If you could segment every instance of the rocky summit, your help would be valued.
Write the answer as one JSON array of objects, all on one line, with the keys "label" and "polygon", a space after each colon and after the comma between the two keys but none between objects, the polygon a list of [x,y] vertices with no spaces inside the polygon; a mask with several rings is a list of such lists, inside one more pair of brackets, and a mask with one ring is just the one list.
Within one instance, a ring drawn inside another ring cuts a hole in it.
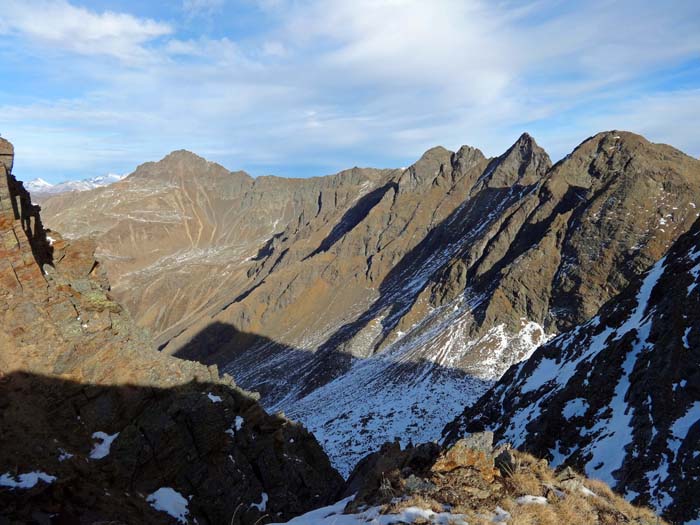
[{"label": "rocky summit", "polygon": [[633,133],[612,130],[588,138],[556,165],[530,135],[523,134],[502,156],[488,159],[476,148],[465,146],[456,151],[433,147],[409,168],[393,170],[352,169],[335,175],[309,179],[252,178],[241,172],[232,172],[185,151],[176,151],[158,162],[141,165],[132,175],[106,188],[54,197],[44,202],[45,221],[71,238],[95,237],[100,260],[115,285],[113,292],[165,352],[221,367],[245,387],[261,392],[261,402],[272,411],[280,410],[310,427],[344,475],[368,452],[397,437],[405,443],[437,440],[440,428],[487,391],[509,367],[528,357],[543,342],[592,319],[601,307],[656,262],[697,218],[700,199],[700,162],[671,147],[652,143]]},{"label": "rocky summit", "polygon": [[343,484],[316,440],[304,428],[279,415],[268,415],[256,400],[258,396],[237,387],[229,376],[220,377],[216,367],[182,360],[159,353],[111,293],[101,264],[93,259],[94,244],[89,240],[63,240],[58,233],[43,228],[39,208],[12,174],[13,147],[0,138],[0,523],[155,523],[250,524],[291,517],[332,501]]}]

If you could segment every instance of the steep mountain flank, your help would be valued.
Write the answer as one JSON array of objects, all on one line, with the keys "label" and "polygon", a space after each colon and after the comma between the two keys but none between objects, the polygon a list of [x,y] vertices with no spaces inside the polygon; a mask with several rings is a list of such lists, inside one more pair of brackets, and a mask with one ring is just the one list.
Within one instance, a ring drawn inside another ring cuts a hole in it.
[{"label": "steep mountain flank", "polygon": [[264,176],[254,180],[244,172],[230,172],[221,166],[183,150],[172,153],[160,161],[143,164],[126,179],[105,188],[59,195],[46,200],[42,205],[48,225],[72,238],[94,236],[98,246],[97,257],[103,263],[114,286],[113,293],[126,306],[140,326],[148,328],[160,347],[209,311],[216,311],[246,290],[250,282],[247,272],[253,261],[266,253],[267,247],[291,224],[304,223],[305,217],[314,218],[323,223],[334,223],[354,200],[380,186],[387,173],[380,170],[352,169],[332,177],[298,180]]},{"label": "steep mountain flank", "polygon": [[513,367],[482,399],[446,428],[446,441],[452,442],[465,433],[490,428],[500,438],[553,461],[553,465],[570,465],[605,481],[634,501],[654,506],[673,522],[696,523],[700,518],[700,367],[700,223],[698,220],[647,273],[637,279],[621,294],[607,303],[593,319],[559,336],[535,352],[528,361]]},{"label": "steep mountain flank", "polygon": [[[285,254],[274,270],[248,295],[211,319],[220,325],[228,325],[245,334],[267,334],[265,326],[287,326],[303,334],[290,338],[271,335],[261,340],[232,337],[204,345],[188,344],[185,355],[202,359],[201,350],[225,352],[208,362],[221,363],[244,384],[260,389],[266,403],[306,422],[317,434],[343,471],[367,450],[394,436],[420,441],[434,438],[424,420],[454,413],[456,400],[473,399],[512,364],[526,357],[550,334],[592,315],[604,300],[617,294],[631,277],[647,268],[697,216],[691,202],[700,196],[700,163],[668,147],[652,145],[640,137],[625,133],[604,133],[585,141],[571,156],[549,170],[548,156],[526,134],[501,158],[485,161],[474,157],[468,147],[455,154],[435,149],[397,178],[396,196],[381,203],[327,252],[291,258],[292,249],[281,245],[268,256],[270,262]],[[333,307],[341,303],[343,324],[332,331]],[[354,258],[364,271],[348,274]],[[422,218],[422,209],[434,211],[429,222]],[[398,238],[384,247],[380,240]],[[292,238],[289,246],[303,246]],[[366,299],[355,298],[361,289]]]},{"label": "steep mountain flank", "polygon": [[[241,221],[261,227],[249,260],[227,254],[228,274],[213,266],[205,268],[178,264],[166,270],[154,250],[153,273],[142,269],[116,279],[129,308],[141,308],[146,327],[171,315],[184,320],[159,335],[166,352],[224,367],[244,386],[261,391],[263,404],[305,422],[319,438],[344,473],[364,454],[397,435],[405,440],[424,441],[436,438],[435,429],[451,420],[471,400],[475,400],[502,374],[554,334],[592,318],[599,307],[662,256],[669,246],[696,218],[695,202],[700,201],[700,162],[668,146],[653,144],[629,132],[605,132],[585,140],[572,154],[552,167],[548,155],[526,133],[499,158],[486,159],[479,150],[466,146],[455,152],[433,147],[405,171],[353,171],[310,181],[254,180],[261,203],[277,202],[254,220],[257,206],[245,207]],[[207,163],[185,169],[167,158],[110,187],[116,192],[126,183],[164,185],[154,173],[184,181],[197,178]],[[112,255],[105,261],[108,271],[122,250],[109,229],[98,237],[98,244]],[[201,290],[216,290],[195,309],[179,299],[202,280]],[[149,245],[145,238],[133,240],[129,264]],[[277,222],[267,222],[285,202],[295,208]],[[127,299],[134,275],[150,275]],[[331,199],[328,191],[310,191],[318,186],[339,188]],[[101,201],[109,210],[121,192]],[[240,199],[248,202],[252,191],[242,186]],[[222,181],[233,176],[222,172]]]},{"label": "steep mountain flank", "polygon": [[304,428],[279,416],[269,416],[257,402],[257,396],[236,387],[229,376],[220,379],[217,369],[158,353],[111,295],[100,264],[93,259],[94,246],[89,240],[65,241],[56,233],[43,228],[37,206],[31,204],[30,196],[12,174],[13,146],[0,138],[0,430],[0,522],[15,523],[145,523],[254,524],[267,515],[286,519],[331,501],[343,483],[316,441]]}]

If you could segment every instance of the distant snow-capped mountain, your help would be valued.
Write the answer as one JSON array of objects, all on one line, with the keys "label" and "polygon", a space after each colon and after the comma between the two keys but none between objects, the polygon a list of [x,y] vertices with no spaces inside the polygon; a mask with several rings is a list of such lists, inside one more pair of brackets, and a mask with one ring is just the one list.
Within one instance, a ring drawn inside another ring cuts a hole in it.
[{"label": "distant snow-capped mountain", "polygon": [[84,191],[106,186],[123,179],[124,175],[110,174],[109,174],[94,177],[76,181],[67,181],[56,184],[52,184],[40,178],[35,179],[25,184],[28,189],[33,197],[40,196],[45,196],[74,191]]}]

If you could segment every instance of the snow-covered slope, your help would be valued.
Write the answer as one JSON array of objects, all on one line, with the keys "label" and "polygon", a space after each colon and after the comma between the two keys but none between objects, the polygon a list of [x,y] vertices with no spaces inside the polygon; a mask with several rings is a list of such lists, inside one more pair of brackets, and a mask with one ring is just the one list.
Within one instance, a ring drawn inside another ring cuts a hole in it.
[{"label": "snow-covered slope", "polygon": [[[520,332],[510,336],[503,326],[497,326],[478,339],[470,340],[465,332],[470,323],[467,309],[447,308],[450,314],[442,323],[425,323],[431,328],[418,335],[408,334],[380,353],[365,359],[357,359],[345,374],[298,399],[293,396],[285,398],[273,408],[282,410],[293,419],[303,422],[323,445],[336,468],[345,476],[370,451],[377,450],[386,440],[399,440],[402,444],[431,442],[439,439],[439,430],[459,413],[465,403],[473,403],[490,387],[513,362],[526,358],[548,337],[537,323],[524,323]],[[457,365],[471,355],[480,353],[486,355],[466,371]]]},{"label": "snow-covered slope", "polygon": [[487,428],[495,431],[500,438],[550,459],[554,465],[568,464],[583,470],[590,476],[602,479],[634,501],[654,506],[673,522],[700,523],[700,343],[700,224],[699,220],[643,278],[605,306],[597,316],[585,324],[559,336],[534,353],[531,359],[511,369],[494,388],[446,429],[448,443],[469,432]]},{"label": "snow-covered slope", "polygon": [[35,179],[24,184],[35,200],[62,193],[77,191],[85,191],[101,187],[107,186],[115,182],[122,180],[125,176],[114,174],[103,175],[76,181],[67,181],[55,184],[52,184],[40,178]]},{"label": "snow-covered slope", "polygon": [[[344,514],[345,506],[354,498],[348,497],[332,505],[320,508],[297,517],[286,523],[290,525],[390,525],[412,524],[451,525],[467,525],[463,515],[447,511],[437,513],[431,510],[417,507],[408,507],[396,513],[388,514],[383,514],[381,507],[371,507],[358,513]],[[279,523],[271,525],[283,525]]]}]

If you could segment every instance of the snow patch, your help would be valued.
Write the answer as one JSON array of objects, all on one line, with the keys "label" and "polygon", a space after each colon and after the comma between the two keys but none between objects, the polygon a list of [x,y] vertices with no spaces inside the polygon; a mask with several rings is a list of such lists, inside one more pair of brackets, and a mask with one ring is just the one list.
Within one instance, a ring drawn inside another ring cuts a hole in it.
[{"label": "snow patch", "polygon": [[120,432],[110,435],[100,431],[92,433],[92,439],[98,440],[96,441],[90,454],[90,459],[101,459],[109,455],[112,443],[118,436]]},{"label": "snow patch", "polygon": [[14,476],[9,473],[7,473],[0,475],[0,487],[8,487],[11,489],[29,489],[34,487],[40,481],[50,484],[54,482],[57,478],[54,476],[38,471],[34,471],[27,473],[21,474]]},{"label": "snow patch", "polygon": [[546,498],[541,496],[527,495],[516,498],[516,503],[520,505],[530,504],[547,505],[548,503]]},{"label": "snow patch", "polygon": [[585,486],[581,486],[580,488],[580,492],[589,497],[597,497],[597,494],[596,494]]},{"label": "snow patch", "polygon": [[581,398],[577,398],[571,400],[567,402],[562,411],[562,415],[568,420],[569,420],[575,417],[580,417],[584,416],[588,408],[588,403],[586,399]]},{"label": "snow patch", "polygon": [[[286,522],[289,525],[390,525],[397,524],[430,523],[434,525],[467,525],[466,519],[464,515],[447,512],[437,513],[430,510],[413,507],[409,507],[396,514],[381,514],[381,507],[372,507],[355,514],[342,514],[345,507],[355,496],[351,496],[332,505],[315,510]],[[279,523],[270,525],[283,525]]]},{"label": "snow patch", "polygon": [[58,448],[60,453],[58,458],[59,462],[62,462],[67,460],[73,457],[73,454],[66,452],[63,448]]},{"label": "snow patch", "polygon": [[207,394],[208,398],[210,399],[212,403],[220,403],[222,402],[222,398],[219,396],[215,395],[211,392]]},{"label": "snow patch", "polygon": [[259,511],[261,512],[265,512],[267,507],[267,503],[269,498],[267,493],[263,491],[261,495],[261,499],[260,503],[255,503],[251,504],[251,508],[255,508]]},{"label": "snow patch", "polygon": [[671,437],[669,439],[669,446],[675,455],[676,454],[681,441],[685,439],[691,427],[700,421],[700,401],[695,401],[688,409],[685,415],[676,420],[670,428]]},{"label": "snow patch", "polygon": [[156,510],[164,512],[176,519],[181,523],[187,523],[187,517],[189,513],[187,499],[178,492],[169,487],[163,487],[146,497],[146,501]]}]

